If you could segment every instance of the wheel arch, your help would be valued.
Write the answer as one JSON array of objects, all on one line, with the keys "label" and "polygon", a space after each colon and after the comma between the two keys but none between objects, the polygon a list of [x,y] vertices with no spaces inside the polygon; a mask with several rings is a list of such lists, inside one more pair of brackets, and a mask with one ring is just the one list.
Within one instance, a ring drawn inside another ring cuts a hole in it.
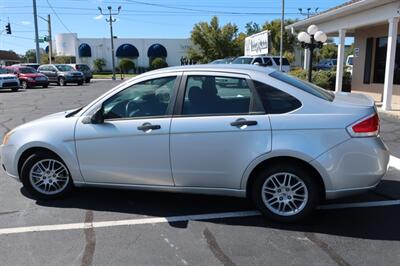
[{"label": "wheel arch", "polygon": [[35,147],[31,147],[22,152],[18,159],[17,166],[18,175],[20,176],[21,174],[21,170],[24,163],[32,154],[39,152],[46,152],[51,154],[55,156],[59,159],[65,164],[64,160],[58,154],[52,150],[44,147],[37,146]]},{"label": "wheel arch", "polygon": [[245,183],[246,196],[250,198],[250,193],[251,189],[250,189],[256,177],[258,172],[272,164],[282,163],[286,163],[297,164],[311,172],[317,183],[320,189],[320,199],[323,200],[325,199],[325,184],[321,175],[317,169],[307,161],[295,157],[287,156],[279,156],[275,157],[268,158],[258,163],[251,171]]}]

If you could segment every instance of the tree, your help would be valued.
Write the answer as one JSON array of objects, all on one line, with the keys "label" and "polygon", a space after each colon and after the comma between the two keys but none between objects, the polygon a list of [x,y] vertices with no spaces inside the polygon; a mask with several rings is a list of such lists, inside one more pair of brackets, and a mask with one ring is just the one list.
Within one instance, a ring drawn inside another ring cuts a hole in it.
[{"label": "tree", "polygon": [[93,65],[95,69],[97,72],[101,72],[103,71],[103,67],[106,66],[105,60],[102,58],[98,58],[93,61]]},{"label": "tree", "polygon": [[245,26],[245,30],[246,30],[245,34],[248,36],[252,35],[261,31],[262,31],[262,29],[259,24],[256,23],[251,21],[252,22],[248,22]]},{"label": "tree", "polygon": [[235,40],[238,38],[238,28],[235,24],[229,23],[221,27],[218,22],[218,18],[214,16],[209,23],[207,22],[202,22],[195,24],[191,34],[191,41],[193,45],[188,50],[188,57],[199,62],[206,63],[217,59],[235,56],[242,54],[240,43]]},{"label": "tree", "polygon": [[131,60],[127,59],[124,59],[120,60],[120,61],[118,66],[122,74],[123,73],[127,73],[132,70],[134,70],[135,66],[134,62]]},{"label": "tree", "polygon": [[318,50],[319,58],[322,59],[328,59],[337,58],[337,48],[335,44],[333,43],[328,43],[324,45],[323,46],[323,47]]},{"label": "tree", "polygon": [[158,69],[166,67],[168,67],[168,65],[164,58],[154,58],[156,59],[152,60],[151,65],[151,69]]},{"label": "tree", "polygon": [[[277,19],[270,22],[266,22],[263,26],[263,30],[269,30],[270,32],[270,46],[269,53],[273,55],[278,55],[280,51],[280,36],[281,20]],[[295,36],[289,32],[285,30],[283,36],[283,50],[287,52],[292,52],[293,54],[295,46],[298,45]],[[289,25],[295,22],[296,20],[289,19],[284,21],[284,26]]]},{"label": "tree", "polygon": [[30,63],[36,63],[36,53],[34,49],[29,49],[31,50],[26,51],[25,56],[24,55],[25,62]]}]

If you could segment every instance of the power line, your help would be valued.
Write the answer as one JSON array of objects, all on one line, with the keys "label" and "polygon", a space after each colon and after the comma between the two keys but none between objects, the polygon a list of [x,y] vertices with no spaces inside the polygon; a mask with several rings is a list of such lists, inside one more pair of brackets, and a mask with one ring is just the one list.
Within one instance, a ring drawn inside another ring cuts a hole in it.
[{"label": "power line", "polygon": [[56,16],[59,21],[63,26],[69,33],[73,33],[70,30],[64,23],[53,7],[50,3],[49,0],[46,0],[49,6],[52,10],[53,12]]}]

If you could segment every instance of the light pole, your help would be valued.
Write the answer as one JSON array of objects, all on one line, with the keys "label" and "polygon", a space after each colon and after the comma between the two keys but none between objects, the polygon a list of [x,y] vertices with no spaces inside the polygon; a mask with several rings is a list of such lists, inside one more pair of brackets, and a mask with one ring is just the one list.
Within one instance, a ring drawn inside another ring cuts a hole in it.
[{"label": "light pole", "polygon": [[325,43],[327,39],[327,37],[325,33],[319,30],[317,26],[315,25],[311,25],[307,28],[307,32],[300,32],[297,37],[300,43],[301,43],[301,47],[305,49],[308,49],[310,54],[309,58],[308,67],[308,73],[307,77],[309,82],[311,82],[312,72],[312,70],[313,52],[315,48],[322,48],[323,43]]},{"label": "light pole", "polygon": [[33,9],[34,21],[35,35],[35,39],[36,57],[36,63],[40,64],[40,58],[39,41],[39,33],[38,28],[37,11],[36,0],[33,0]]},{"label": "light pole", "polygon": [[280,64],[279,68],[282,73],[282,68],[283,50],[283,43],[284,25],[284,0],[282,0],[281,20],[280,39]]},{"label": "light pole", "polygon": [[99,11],[100,11],[101,15],[109,15],[109,19],[106,19],[107,23],[108,21],[110,26],[111,42],[111,46],[112,60],[112,72],[113,74],[112,79],[114,80],[116,79],[115,72],[115,67],[114,48],[114,44],[113,40],[114,40],[112,23],[116,21],[117,20],[112,17],[119,14],[121,9],[121,6],[118,7],[118,12],[116,13],[112,13],[112,7],[110,6],[108,6],[108,14],[104,14],[102,11],[101,7],[98,7]]}]

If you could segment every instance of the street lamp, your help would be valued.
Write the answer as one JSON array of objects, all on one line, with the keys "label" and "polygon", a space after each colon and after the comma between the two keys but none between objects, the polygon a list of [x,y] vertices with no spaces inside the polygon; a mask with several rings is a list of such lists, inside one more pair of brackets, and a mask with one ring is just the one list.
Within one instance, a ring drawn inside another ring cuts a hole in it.
[{"label": "street lamp", "polygon": [[107,23],[108,21],[110,25],[111,43],[112,62],[112,70],[113,74],[112,79],[114,80],[116,79],[115,74],[115,67],[114,48],[114,40],[112,23],[116,21],[117,20],[112,17],[119,14],[121,9],[121,6],[118,7],[118,12],[116,13],[112,13],[112,7],[110,6],[107,7],[108,11],[108,14],[103,13],[101,7],[98,7],[99,11],[100,11],[101,15],[109,15],[109,19],[106,19]]},{"label": "street lamp", "polygon": [[301,47],[305,49],[308,49],[310,53],[308,67],[308,75],[307,77],[309,82],[311,82],[312,70],[313,52],[315,48],[322,48],[323,43],[327,42],[327,37],[325,33],[319,30],[317,26],[315,25],[311,25],[307,28],[307,32],[300,32],[297,37],[299,42],[301,43]]}]

